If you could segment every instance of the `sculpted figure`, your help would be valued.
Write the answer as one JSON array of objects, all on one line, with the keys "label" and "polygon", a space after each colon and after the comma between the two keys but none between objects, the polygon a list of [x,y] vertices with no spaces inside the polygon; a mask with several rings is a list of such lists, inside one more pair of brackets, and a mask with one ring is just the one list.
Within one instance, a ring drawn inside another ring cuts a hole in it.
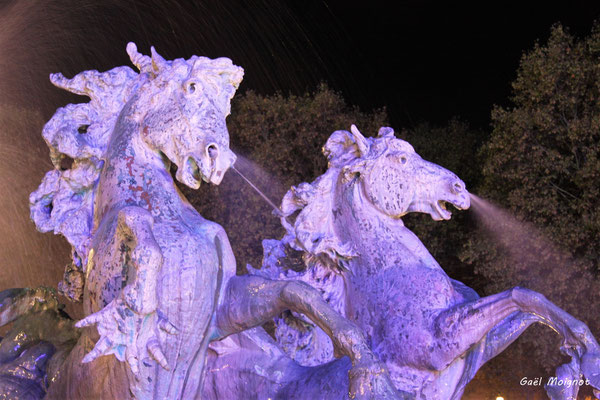
[{"label": "sculpted figure", "polygon": [[[391,128],[382,128],[376,138],[364,138],[357,129],[334,132],[324,147],[330,168],[312,184],[302,183],[288,192],[282,202],[282,222],[288,233],[282,241],[267,241],[264,267],[253,275],[235,276],[235,261],[226,234],[220,226],[201,217],[177,189],[169,171],[174,163],[178,181],[196,190],[202,181],[218,185],[235,160],[225,123],[231,99],[244,73],[228,59],[189,58],[167,61],[153,50],[151,56],[141,55],[131,42],[126,49],[139,74],[126,66],[105,72],[85,71],[70,79],[54,73],[50,80],[59,87],[90,98],[90,103],[72,104],[58,110],[43,130],[56,169],[47,173],[37,191],[31,194],[31,215],[39,230],[63,234],[73,247],[72,260],[58,289],[75,300],[82,300],[86,317],[75,324],[61,311],[52,291],[45,289],[17,289],[0,292],[0,325],[13,322],[12,329],[0,343],[0,389],[6,398],[92,399],[348,399],[456,399],[484,363],[499,353],[534,322],[547,324],[560,334],[571,362],[558,368],[559,379],[576,379],[582,374],[596,388],[600,387],[600,348],[587,327],[534,291],[518,288],[484,298],[448,277],[414,234],[403,225],[401,217],[409,212],[426,212],[437,220],[450,219],[447,202],[461,209],[469,208],[469,194],[456,175],[420,158],[409,144],[395,137]],[[578,386],[547,386],[552,399],[576,397]],[[284,313],[277,326],[278,344],[259,325]],[[304,270],[289,269],[290,248],[303,253]]]},{"label": "sculpted figure", "polygon": [[[47,395],[48,399],[201,399],[209,343],[257,326],[287,310],[303,313],[330,335],[337,353],[352,364],[350,379],[343,390],[354,398],[397,398],[385,367],[377,361],[357,326],[338,314],[308,284],[292,281],[273,281],[257,276],[235,276],[235,261],[226,234],[218,224],[203,219],[177,189],[169,172],[172,164],[177,168],[176,179],[197,190],[202,180],[218,185],[236,157],[230,149],[225,120],[230,110],[230,100],[242,79],[243,71],[225,58],[212,60],[201,56],[167,61],[153,50],[150,57],[139,53],[132,42],[126,49],[139,74],[128,67],[119,67],[106,72],[85,71],[70,79],[54,73],[50,79],[56,86],[90,98],[90,103],[72,104],[58,110],[42,132],[50,148],[55,169],[47,173],[37,191],[31,194],[31,215],[39,230],[63,234],[74,248],[61,290],[76,299],[82,296],[85,318],[74,325],[83,330],[72,350],[53,367],[61,372],[52,376]],[[31,307],[21,307],[16,292],[9,292],[8,312],[16,318],[31,312]],[[49,302],[52,295],[43,292],[36,301]],[[0,378],[0,386],[12,377]],[[12,358],[28,355],[21,352]]]},{"label": "sculpted figure", "polygon": [[[392,128],[381,128],[377,137],[365,138],[353,125],[351,132],[339,131],[333,133],[322,150],[329,160],[329,169],[312,183],[303,183],[291,189],[284,197],[281,208],[285,217],[281,219],[288,232],[282,241],[265,241],[265,258],[260,273],[273,279],[303,280],[319,290],[326,301],[362,329],[371,348],[386,365],[396,388],[418,399],[459,399],[465,387],[482,365],[502,351],[533,323],[543,323],[555,330],[563,339],[562,351],[571,357],[571,362],[558,368],[558,379],[579,379],[582,374],[594,388],[600,388],[600,348],[587,326],[550,302],[541,294],[518,287],[483,299],[463,284],[449,278],[415,235],[403,225],[401,217],[410,212],[429,213],[434,220],[446,220],[452,217],[445,204],[464,210],[470,206],[470,198],[463,182],[452,173],[421,158],[408,143],[395,137]],[[277,320],[277,339],[286,353],[305,365],[315,365],[332,361],[330,340],[299,314]],[[578,386],[546,386],[551,399],[576,399]],[[303,252],[304,270],[299,273],[290,268],[289,247]],[[285,218],[298,213],[293,224]]]}]

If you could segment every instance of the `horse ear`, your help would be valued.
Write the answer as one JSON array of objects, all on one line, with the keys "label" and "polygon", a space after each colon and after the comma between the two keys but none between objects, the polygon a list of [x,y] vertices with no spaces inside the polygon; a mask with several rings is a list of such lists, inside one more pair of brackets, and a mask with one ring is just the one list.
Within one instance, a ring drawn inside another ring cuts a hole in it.
[{"label": "horse ear", "polygon": [[155,50],[154,46],[151,46],[151,54],[152,66],[154,70],[157,74],[161,71],[165,69],[169,66],[168,62],[160,55]]},{"label": "horse ear", "polygon": [[353,133],[343,130],[333,132],[322,149],[323,153],[327,158],[330,164],[334,166],[343,166],[356,159],[361,158],[369,152],[369,145],[367,140],[362,135],[354,125],[352,127]]},{"label": "horse ear", "polygon": [[239,86],[244,76],[244,71],[241,67],[234,65],[230,59],[224,58],[219,58],[212,61],[212,68],[214,68],[218,75],[220,82],[220,86],[218,90],[218,101],[225,114],[229,116],[231,107],[230,102]]},{"label": "horse ear", "polygon": [[393,128],[389,127],[381,127],[378,132],[378,137],[385,138],[393,138],[395,137]]},{"label": "horse ear", "polygon": [[368,154],[369,150],[369,145],[366,139],[354,124],[352,124],[351,128],[351,132],[358,149],[361,157],[362,157]]},{"label": "horse ear", "polygon": [[135,43],[129,42],[127,45],[126,50],[128,54],[133,65],[135,65],[141,73],[148,72],[152,72],[152,61],[150,57],[143,55],[137,51],[137,47]]},{"label": "horse ear", "polygon": [[242,80],[243,80],[244,72],[243,68],[233,65],[230,60],[226,60],[223,64],[225,64],[225,68],[223,70],[220,74],[221,78],[228,84],[232,86],[234,90],[237,90]]}]

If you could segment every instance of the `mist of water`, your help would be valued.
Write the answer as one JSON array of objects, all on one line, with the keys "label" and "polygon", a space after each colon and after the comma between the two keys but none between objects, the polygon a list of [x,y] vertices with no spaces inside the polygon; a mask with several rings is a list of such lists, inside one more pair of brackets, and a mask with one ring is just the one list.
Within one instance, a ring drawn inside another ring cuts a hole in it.
[{"label": "mist of water", "polygon": [[[268,196],[262,191],[247,177],[239,171],[236,167],[232,165],[232,169],[264,200],[273,208],[274,214],[282,218],[282,223],[287,224],[286,229],[291,228],[293,224],[292,225],[283,212],[274,202],[270,200]],[[238,161],[242,160],[241,166],[242,165],[249,170],[252,171],[256,174],[260,174],[264,177],[269,175],[260,166],[244,157],[238,156]],[[310,250],[305,249],[300,242],[297,242],[296,245],[301,246],[307,252]],[[270,182],[274,182],[272,178],[271,178]]]},{"label": "mist of water", "polygon": [[283,216],[283,214],[281,210],[259,189],[243,174],[237,169],[233,165],[231,168],[238,174],[239,174],[241,178],[267,202],[274,210],[278,215]]},{"label": "mist of water", "polygon": [[278,178],[269,173],[257,163],[236,152],[236,162],[231,168],[272,208],[277,216],[283,216],[282,211],[271,198],[281,199],[288,188],[281,184]]},{"label": "mist of water", "polygon": [[568,252],[549,239],[536,227],[531,223],[519,220],[515,216],[486,200],[471,194],[472,209],[481,225],[485,230],[501,247],[506,255],[523,268],[541,268],[549,272],[556,268],[567,268],[577,263]]}]

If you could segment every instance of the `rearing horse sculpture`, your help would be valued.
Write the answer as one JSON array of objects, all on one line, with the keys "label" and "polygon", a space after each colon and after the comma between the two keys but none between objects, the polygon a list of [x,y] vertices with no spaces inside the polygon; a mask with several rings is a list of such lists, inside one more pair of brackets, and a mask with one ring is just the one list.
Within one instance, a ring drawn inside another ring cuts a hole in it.
[{"label": "rearing horse sculpture", "polygon": [[[47,398],[87,399],[91,398],[194,399],[202,393],[208,343],[256,326],[289,309],[305,314],[331,336],[339,355],[348,355],[353,365],[349,391],[357,398],[397,398],[385,368],[377,361],[358,328],[335,312],[311,287],[300,282],[272,281],[256,276],[235,277],[235,261],[226,234],[220,226],[201,217],[177,189],[169,171],[172,162],[177,166],[176,180],[197,190],[202,180],[218,185],[236,157],[230,150],[225,120],[230,110],[230,101],[244,73],[228,59],[189,58],[166,61],[152,49],[151,57],[139,53],[131,42],[126,49],[139,74],[124,66],[106,72],[86,71],[69,80],[57,73],[50,78],[58,87],[92,98],[90,102],[60,108],[43,130],[56,169],[46,174],[39,189],[30,196],[32,217],[40,230],[63,234],[73,246],[73,265],[68,269],[66,289],[85,278],[83,293],[85,318],[75,325],[85,329],[57,375],[52,377]],[[2,306],[13,316],[21,309],[12,291]],[[81,289],[63,290],[76,295]],[[69,157],[73,165],[64,167]]]},{"label": "rearing horse sculpture", "polygon": [[[481,299],[471,288],[449,278],[416,236],[404,226],[401,217],[410,212],[429,213],[434,220],[448,220],[452,215],[446,208],[446,202],[464,210],[470,206],[470,198],[463,182],[452,173],[435,164],[423,160],[406,141],[395,138],[392,128],[381,128],[377,138],[365,138],[353,125],[351,132],[339,131],[332,134],[323,149],[329,161],[328,171],[310,184],[304,183],[292,188],[284,197],[281,208],[285,216],[282,221],[288,232],[282,242],[264,241],[266,252],[262,270],[257,272],[274,279],[301,279],[319,290],[330,304],[363,330],[372,349],[387,366],[395,387],[419,399],[456,399],[461,397],[465,387],[482,365],[502,351],[534,322],[546,323],[563,337],[563,351],[572,357],[571,363],[559,367],[557,377],[579,380],[582,372],[594,388],[600,388],[600,347],[587,327],[538,293],[519,287]],[[308,366],[331,361],[331,346],[318,329],[296,329],[304,323],[290,325],[279,318],[276,337],[288,354]],[[303,252],[306,268],[303,273],[281,268],[286,262],[284,244]],[[561,399],[576,398],[578,385],[546,387],[551,398]],[[292,226],[286,218],[298,212]]]}]

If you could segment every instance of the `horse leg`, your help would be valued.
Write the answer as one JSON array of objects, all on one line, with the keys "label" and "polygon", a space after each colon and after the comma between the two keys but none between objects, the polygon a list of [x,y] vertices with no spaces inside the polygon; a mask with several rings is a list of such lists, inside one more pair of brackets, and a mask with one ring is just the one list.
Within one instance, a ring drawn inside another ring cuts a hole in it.
[{"label": "horse leg", "polygon": [[475,366],[477,370],[488,361],[502,352],[511,344],[531,325],[536,322],[540,322],[540,318],[535,315],[516,311],[499,324],[491,329],[485,337],[483,348]]},{"label": "horse leg", "polygon": [[[456,386],[452,399],[460,399],[466,386],[473,378],[478,370],[488,361],[503,351],[511,344],[532,324],[536,322],[540,322],[544,323],[538,315],[521,312],[514,312],[501,323],[490,330],[483,340],[468,354],[466,367],[460,381]],[[557,375],[558,379],[574,379],[579,380],[579,375],[580,367],[579,356],[572,350],[567,350],[566,353],[572,356],[578,356],[568,364],[561,366],[557,369]],[[578,385],[568,386],[559,385],[554,387],[550,386],[545,387],[549,396],[553,399],[568,399],[577,397]],[[597,367],[583,371],[587,378],[593,375],[598,369]]]},{"label": "horse leg", "polygon": [[296,281],[272,281],[261,277],[247,275],[233,277],[229,280],[224,299],[217,312],[217,324],[219,336],[223,337],[255,327],[273,318],[286,310],[291,310],[305,315],[309,318],[331,337],[337,357],[343,355],[349,356],[353,366],[349,373],[351,398],[364,399],[370,398],[387,399],[397,399],[400,395],[393,386],[386,369],[369,348],[362,332],[357,326],[340,315],[325,302],[317,290],[302,282]]},{"label": "horse leg", "polygon": [[230,336],[220,341],[212,342],[208,353],[204,389],[201,398],[205,400],[263,400],[269,398],[275,400],[333,399],[335,400],[348,399],[349,378],[348,373],[352,366],[350,360],[346,357],[324,364],[312,367],[302,366],[286,355],[261,326]]},{"label": "horse leg", "polygon": [[[461,304],[444,311],[436,317],[434,331],[437,342],[432,355],[432,364],[439,369],[445,368],[452,360],[468,351],[472,346],[491,333],[496,342],[485,352],[483,359],[492,357],[511,343],[529,325],[534,322],[544,323],[561,335],[566,349],[574,349],[577,357],[582,357],[582,368],[584,373],[594,387],[600,386],[600,352],[598,344],[586,325],[555,305],[537,292],[517,287],[496,295],[490,296],[468,303]],[[533,315],[535,320],[516,314],[512,318],[507,318],[516,312]],[[526,326],[520,328],[514,325],[524,321]],[[503,328],[510,329],[503,333]]]},{"label": "horse leg", "polygon": [[552,328],[564,338],[566,347],[576,348],[583,345],[587,351],[599,352],[600,347],[587,325],[577,319],[548,300],[541,294],[530,290],[516,287],[512,291],[512,297],[516,304],[518,304],[521,311],[537,315],[541,320],[541,322]]},{"label": "horse leg", "polygon": [[507,317],[499,324],[492,328],[485,336],[469,353],[466,359],[466,366],[459,383],[456,385],[452,399],[460,399],[466,386],[474,377],[479,369],[487,362],[506,349],[511,344],[532,324],[541,320],[535,315],[524,313],[517,311]]},{"label": "horse leg", "polygon": [[[593,388],[596,396],[600,395],[600,346],[586,324],[580,321],[548,300],[541,294],[527,289],[515,288],[513,296],[515,301],[521,308],[525,312],[531,313],[541,318],[541,322],[549,326],[562,336],[564,341],[561,351],[572,358],[571,363],[560,366],[557,370],[557,376],[569,379],[579,379],[579,373],[583,374]],[[547,393],[553,398],[559,396],[562,391],[560,387],[550,388],[546,386]],[[551,394],[551,389],[556,393]],[[575,390],[579,387],[574,385]]]},{"label": "horse leg", "polygon": [[[155,239],[152,231],[154,220],[149,211],[136,206],[128,206],[119,210],[117,217],[116,239],[129,251],[129,269],[126,284],[117,296],[107,306],[77,322],[75,326],[79,328],[95,325],[100,336],[93,349],[82,359],[83,363],[91,362],[101,356],[114,354],[119,361],[127,361],[136,382],[143,382],[139,386],[143,386],[149,377],[154,378],[154,364],[141,362],[149,355],[163,368],[168,370],[169,366],[160,346],[159,330],[175,335],[178,330],[158,313],[158,302],[156,286],[159,272],[162,267],[163,257],[161,250]],[[111,262],[118,262],[117,256],[113,254]],[[94,257],[91,249],[89,257]]]}]

